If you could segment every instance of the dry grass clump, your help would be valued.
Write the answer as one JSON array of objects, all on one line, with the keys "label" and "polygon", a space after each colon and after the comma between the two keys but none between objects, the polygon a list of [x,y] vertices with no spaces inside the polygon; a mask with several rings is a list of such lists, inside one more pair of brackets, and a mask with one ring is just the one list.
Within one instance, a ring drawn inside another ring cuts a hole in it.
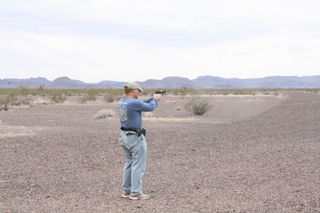
[{"label": "dry grass clump", "polygon": [[112,103],[116,100],[120,100],[120,96],[119,95],[107,94],[104,96],[104,100],[108,103]]},{"label": "dry grass clump", "polygon": [[116,116],[116,112],[114,110],[110,109],[103,109],[99,111],[94,115],[93,114],[93,119],[102,119],[111,117],[115,117]]},{"label": "dry grass clump", "polygon": [[209,104],[209,100],[206,98],[204,98],[199,95],[197,96],[191,96],[188,101],[185,105],[185,109],[195,115],[202,115],[212,108],[212,106],[213,105]]}]

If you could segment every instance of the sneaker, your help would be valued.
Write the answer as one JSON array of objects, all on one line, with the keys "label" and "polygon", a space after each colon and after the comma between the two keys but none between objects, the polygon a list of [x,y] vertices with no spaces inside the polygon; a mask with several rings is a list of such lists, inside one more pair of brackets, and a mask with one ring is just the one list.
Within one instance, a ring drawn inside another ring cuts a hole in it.
[{"label": "sneaker", "polygon": [[126,191],[123,191],[122,194],[123,199],[124,198],[128,198],[130,195],[130,193]]},{"label": "sneaker", "polygon": [[149,195],[143,194],[139,194],[131,193],[129,197],[129,199],[134,200],[141,200],[139,199],[143,200],[141,199],[145,200],[143,199],[148,199],[151,197]]}]

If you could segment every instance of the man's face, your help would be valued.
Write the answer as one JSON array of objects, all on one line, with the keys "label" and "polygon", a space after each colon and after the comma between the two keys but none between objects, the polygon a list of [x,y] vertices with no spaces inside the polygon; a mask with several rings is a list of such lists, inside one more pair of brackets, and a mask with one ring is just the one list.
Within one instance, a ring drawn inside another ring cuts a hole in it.
[{"label": "man's face", "polygon": [[139,93],[140,95],[140,90],[138,89],[134,89],[133,92],[134,98],[137,99],[138,99]]}]

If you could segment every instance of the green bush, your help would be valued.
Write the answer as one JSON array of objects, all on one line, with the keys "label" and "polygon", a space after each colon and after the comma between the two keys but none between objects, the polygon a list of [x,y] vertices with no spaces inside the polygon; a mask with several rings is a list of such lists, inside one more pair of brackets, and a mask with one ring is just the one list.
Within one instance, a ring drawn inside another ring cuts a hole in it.
[{"label": "green bush", "polygon": [[188,101],[184,106],[187,111],[190,112],[195,115],[202,115],[212,108],[212,106],[213,105],[209,104],[209,99],[204,98],[199,95],[195,96],[191,96]]}]

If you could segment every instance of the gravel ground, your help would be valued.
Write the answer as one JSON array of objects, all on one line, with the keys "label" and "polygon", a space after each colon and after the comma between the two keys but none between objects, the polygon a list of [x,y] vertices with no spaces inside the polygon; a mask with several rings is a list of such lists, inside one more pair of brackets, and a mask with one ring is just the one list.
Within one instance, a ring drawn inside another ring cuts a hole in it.
[{"label": "gravel ground", "polygon": [[144,126],[147,130],[148,154],[147,170],[143,180],[145,193],[151,195],[151,199],[138,201],[121,198],[122,169],[125,161],[121,148],[118,144],[119,124],[117,118],[93,119],[94,115],[101,109],[115,109],[116,103],[108,103],[100,101],[77,104],[75,100],[68,99],[65,104],[14,108],[0,114],[0,212],[163,212],[320,212],[320,94],[305,92],[288,92],[275,96],[210,96],[213,107],[208,113],[202,116],[191,116],[184,110],[175,110],[183,106],[187,99],[174,96],[165,96],[152,116],[144,118]]}]

